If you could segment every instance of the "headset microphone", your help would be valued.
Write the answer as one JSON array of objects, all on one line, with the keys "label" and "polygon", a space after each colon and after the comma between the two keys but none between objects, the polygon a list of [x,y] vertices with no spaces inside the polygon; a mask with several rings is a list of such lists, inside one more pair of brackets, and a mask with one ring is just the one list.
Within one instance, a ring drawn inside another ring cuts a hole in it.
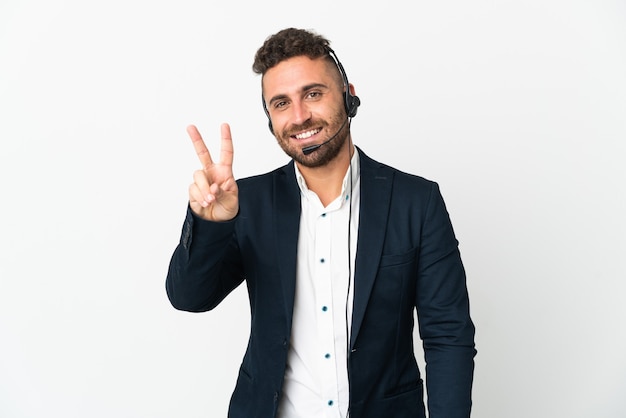
[{"label": "headset microphone", "polygon": [[327,140],[320,144],[316,144],[307,146],[302,148],[302,151],[304,155],[308,155],[323,146],[327,144],[338,136],[338,135],[343,129],[349,119],[347,118],[346,118],[336,133]]},{"label": "headset microphone", "polygon": [[328,141],[325,142],[317,145],[313,145],[301,148],[304,155],[308,155],[319,148],[323,145],[327,143]]}]

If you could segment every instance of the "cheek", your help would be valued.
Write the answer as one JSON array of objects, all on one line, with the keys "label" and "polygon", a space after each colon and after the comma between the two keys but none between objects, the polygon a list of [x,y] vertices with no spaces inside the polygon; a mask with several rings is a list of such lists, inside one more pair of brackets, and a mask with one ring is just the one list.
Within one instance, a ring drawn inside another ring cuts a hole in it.
[{"label": "cheek", "polygon": [[277,128],[275,127],[274,131],[274,135],[277,141],[277,142],[282,149],[286,151],[295,147],[295,144],[293,144],[288,135],[286,135],[282,127]]},{"label": "cheek", "polygon": [[278,134],[280,137],[285,132],[285,128],[286,128],[288,120],[283,114],[279,114],[281,115],[274,115],[271,119],[275,135]]}]

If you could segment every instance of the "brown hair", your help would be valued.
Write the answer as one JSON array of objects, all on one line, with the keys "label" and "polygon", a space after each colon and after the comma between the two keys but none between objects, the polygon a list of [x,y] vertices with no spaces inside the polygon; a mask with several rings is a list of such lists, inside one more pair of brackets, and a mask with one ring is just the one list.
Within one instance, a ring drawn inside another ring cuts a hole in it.
[{"label": "brown hair", "polygon": [[286,28],[267,38],[262,46],[256,51],[254,62],[252,68],[255,73],[263,75],[268,70],[287,59],[299,56],[306,56],[313,60],[322,57],[327,57],[332,61],[328,51],[330,43],[327,39],[311,31],[293,28]]}]

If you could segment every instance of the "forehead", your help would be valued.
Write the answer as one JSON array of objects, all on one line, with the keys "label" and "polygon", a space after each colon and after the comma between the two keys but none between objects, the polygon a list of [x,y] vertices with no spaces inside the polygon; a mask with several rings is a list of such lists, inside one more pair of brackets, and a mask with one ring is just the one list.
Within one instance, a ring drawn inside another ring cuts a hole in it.
[{"label": "forehead", "polygon": [[283,61],[266,71],[262,79],[262,86],[264,95],[287,94],[293,91],[297,91],[303,86],[314,84],[323,84],[329,87],[337,85],[341,80],[340,76],[333,62],[323,57],[315,59],[312,59],[306,56],[298,56]]}]

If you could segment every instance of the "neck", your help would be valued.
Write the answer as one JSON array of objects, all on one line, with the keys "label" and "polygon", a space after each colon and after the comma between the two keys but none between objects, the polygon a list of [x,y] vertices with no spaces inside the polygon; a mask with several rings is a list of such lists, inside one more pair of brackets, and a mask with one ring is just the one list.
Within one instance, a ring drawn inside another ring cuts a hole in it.
[{"label": "neck", "polygon": [[322,204],[326,207],[339,196],[342,190],[343,180],[350,165],[351,158],[354,153],[354,146],[349,138],[345,145],[337,156],[327,164],[321,167],[310,168],[298,164],[299,169],[306,182],[308,188],[317,194]]}]

